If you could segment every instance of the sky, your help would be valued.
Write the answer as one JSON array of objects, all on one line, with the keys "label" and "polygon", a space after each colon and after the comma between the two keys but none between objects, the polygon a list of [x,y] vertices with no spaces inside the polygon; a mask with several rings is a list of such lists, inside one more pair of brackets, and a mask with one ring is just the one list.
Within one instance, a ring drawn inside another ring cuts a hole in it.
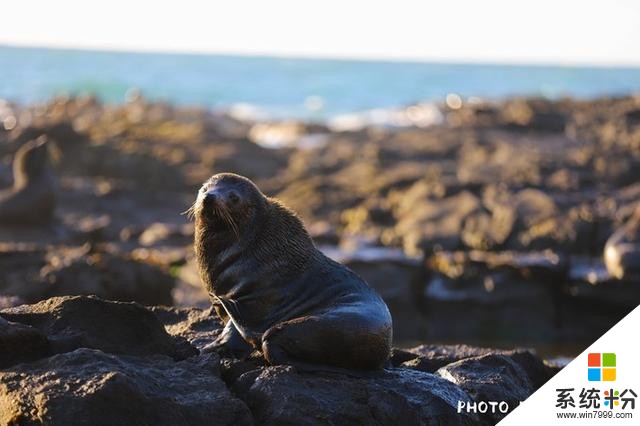
[{"label": "sky", "polygon": [[315,57],[471,62],[564,64],[569,65],[640,66],[640,0],[434,0],[327,0],[319,1],[289,0],[228,0],[223,2],[210,0],[149,1],[145,0],[115,0],[95,2],[84,0],[20,0],[3,2],[0,8],[3,18],[0,27],[0,45],[13,45],[121,50],[186,52]]}]

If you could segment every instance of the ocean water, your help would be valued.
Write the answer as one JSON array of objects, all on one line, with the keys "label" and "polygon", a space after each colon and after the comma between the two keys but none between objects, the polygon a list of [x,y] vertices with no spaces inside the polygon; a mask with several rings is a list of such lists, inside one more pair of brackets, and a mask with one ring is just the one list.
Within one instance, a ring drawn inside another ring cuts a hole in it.
[{"label": "ocean water", "polygon": [[495,99],[519,95],[536,95],[554,98],[565,96],[588,98],[604,95],[625,95],[640,92],[640,68],[593,68],[577,67],[364,61],[182,54],[103,52],[91,51],[4,47],[0,46],[0,98],[24,103],[45,100],[59,94],[94,94],[106,102],[122,103],[129,88],[138,88],[146,98],[167,101],[181,105],[193,105],[222,109],[240,105],[249,106],[255,113],[274,118],[296,118],[329,119],[337,116],[374,109],[389,109],[421,101],[442,101],[449,92],[459,94],[462,98],[475,97]]}]

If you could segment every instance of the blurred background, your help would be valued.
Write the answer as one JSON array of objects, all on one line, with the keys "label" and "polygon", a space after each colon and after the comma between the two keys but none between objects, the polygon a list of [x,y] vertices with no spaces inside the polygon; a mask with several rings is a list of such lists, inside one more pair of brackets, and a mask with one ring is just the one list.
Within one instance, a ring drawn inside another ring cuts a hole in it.
[{"label": "blurred background", "polygon": [[[146,1],[93,4],[28,0],[3,5],[4,24],[0,28],[0,308],[67,294],[96,294],[103,298],[153,304],[209,307],[192,260],[193,226],[180,214],[190,206],[201,183],[212,174],[230,170],[253,179],[266,194],[278,197],[301,215],[320,249],[360,273],[385,298],[393,314],[396,346],[412,346],[418,343],[463,343],[501,347],[528,346],[549,357],[574,357],[640,303],[640,169],[640,5],[634,1],[571,1],[430,3],[405,0],[375,3],[329,1],[311,5],[286,0],[261,4],[245,1],[204,6],[193,0],[182,1],[178,9]],[[25,187],[13,165],[16,154],[35,138],[45,144],[48,158]],[[53,201],[54,209],[40,209],[42,197]]]}]

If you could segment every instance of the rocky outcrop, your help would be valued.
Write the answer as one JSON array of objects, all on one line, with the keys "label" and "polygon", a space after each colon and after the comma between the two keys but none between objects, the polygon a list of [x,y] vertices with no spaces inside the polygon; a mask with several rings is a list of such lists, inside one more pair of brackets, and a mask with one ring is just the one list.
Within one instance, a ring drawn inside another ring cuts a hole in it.
[{"label": "rocky outcrop", "polygon": [[[110,360],[140,359],[159,371],[187,360],[218,336],[220,324],[208,311],[190,308],[210,305],[190,261],[193,230],[178,214],[187,209],[199,184],[214,172],[229,171],[253,177],[269,196],[277,196],[300,213],[318,243],[342,252],[357,247],[350,256],[340,259],[368,281],[384,297],[392,312],[397,345],[439,341],[499,341],[509,345],[538,345],[572,352],[585,347],[640,303],[638,278],[616,279],[605,270],[602,255],[607,239],[629,219],[640,198],[640,104],[637,97],[585,100],[516,99],[498,102],[465,103],[460,109],[442,109],[442,123],[433,127],[391,128],[372,127],[339,132],[296,124],[299,139],[321,132],[313,144],[268,148],[252,143],[251,124],[201,109],[177,107],[137,97],[124,105],[105,105],[91,97],[63,98],[32,106],[10,105],[13,130],[0,129],[0,187],[12,187],[11,158],[24,143],[44,134],[55,147],[54,164],[61,188],[54,223],[43,228],[0,227],[0,309],[45,300],[42,304],[2,311],[0,326],[0,369],[28,372],[33,363],[54,370],[80,351],[83,365],[105,365],[105,370],[117,370]],[[435,391],[443,385],[473,400],[499,396],[514,401],[539,386],[553,372],[527,352],[507,352],[470,347],[423,346],[396,351],[388,372],[375,377],[357,377],[263,366],[259,357],[247,361],[221,360],[220,376],[251,412],[251,421],[278,422],[302,406],[314,414],[296,421],[321,422],[328,385],[341,399],[328,418],[339,423],[357,412],[369,421],[385,423],[384,410],[411,424],[446,416],[452,406]],[[138,306],[86,299],[46,299],[75,294],[96,295],[105,299],[153,305],[176,305],[180,308]],[[428,414],[418,408],[411,395],[431,401]],[[404,387],[404,379],[431,385],[428,389]],[[380,406],[365,413],[367,395]],[[76,380],[94,385],[94,377],[87,374]],[[467,420],[493,423],[495,416]],[[160,393],[140,392],[151,401]],[[345,401],[352,392],[358,400]]]},{"label": "rocky outcrop", "polygon": [[[14,182],[10,162],[18,149],[33,138],[48,137],[60,188],[53,225],[23,230],[0,226],[0,306],[31,303],[51,297],[75,294],[93,294],[109,300],[134,301],[147,305],[207,306],[208,300],[190,263],[193,228],[179,214],[188,208],[200,183],[214,173],[228,171],[252,177],[268,196],[276,196],[299,213],[318,244],[343,250],[355,246],[401,252],[413,262],[384,257],[346,260],[386,299],[395,321],[394,333],[401,345],[422,341],[487,339],[514,345],[553,345],[571,338],[572,347],[585,347],[640,302],[637,277],[619,279],[619,267],[607,275],[600,262],[607,239],[628,220],[640,199],[640,102],[637,96],[585,100],[521,98],[499,101],[466,102],[458,109],[428,105],[442,120],[431,126],[367,126],[355,131],[341,131],[312,124],[243,121],[239,116],[145,100],[139,93],[122,105],[108,105],[91,96],[63,97],[32,105],[2,103],[12,129],[0,128],[0,187],[11,188]],[[480,251],[487,257],[534,258],[549,250],[561,261],[540,277],[540,266],[486,267],[475,261],[443,260],[449,256],[476,256]],[[260,146],[279,128],[299,142],[291,146]],[[409,115],[421,114],[423,104],[401,109]]]},{"label": "rocky outcrop", "polygon": [[475,416],[457,412],[458,401],[471,402],[468,394],[450,382],[432,374],[404,369],[390,369],[367,379],[327,373],[307,374],[296,372],[292,367],[276,366],[251,371],[241,375],[231,388],[249,405],[257,424],[279,425],[284,424],[372,424],[391,425],[404,424],[408,425],[431,424],[475,424]]},{"label": "rocky outcrop", "polygon": [[31,424],[42,423],[52,425],[94,424],[103,425],[127,424],[182,425],[214,424],[219,425],[253,425],[251,414],[245,404],[231,394],[217,374],[218,359],[215,354],[200,356],[177,362],[168,357],[158,356],[147,357],[117,356],[97,350],[83,348],[28,364],[20,364],[10,369],[0,370],[0,424]]},{"label": "rocky outcrop", "polygon": [[34,360],[42,357],[50,352],[49,342],[45,335],[35,328],[25,324],[16,323],[10,322],[0,317],[0,357],[0,368],[22,362]]},{"label": "rocky outcrop", "polygon": [[26,326],[45,335],[52,353],[60,353],[72,351],[78,348],[87,348],[98,349],[108,353],[143,356],[160,354],[177,359],[183,359],[196,354],[197,350],[190,345],[182,338],[169,335],[152,312],[135,303],[125,303],[106,301],[94,297],[72,296],[51,298],[33,305],[25,305],[1,311],[0,316],[6,320]]},{"label": "rocky outcrop", "polygon": [[36,302],[53,296],[76,295],[96,295],[109,300],[134,301],[148,305],[172,304],[171,291],[175,284],[175,279],[163,269],[149,262],[143,262],[129,255],[109,251],[87,244],[79,246],[46,246],[42,244],[0,244],[0,294],[13,296],[29,302]]},{"label": "rocky outcrop", "polygon": [[148,309],[134,303],[111,302],[92,297],[77,296],[54,298],[32,305],[0,310],[0,424],[29,424],[42,422],[54,425],[85,424],[221,424],[378,424],[382,425],[461,424],[493,424],[500,417],[457,412],[458,404],[491,400],[515,401],[525,399],[555,372],[527,351],[499,351],[469,347],[423,346],[405,351],[397,350],[386,370],[369,373],[325,370],[298,370],[290,366],[267,366],[257,351],[247,360],[220,359],[217,354],[198,354],[196,347],[204,347],[221,331],[221,323],[207,310],[156,307]]}]

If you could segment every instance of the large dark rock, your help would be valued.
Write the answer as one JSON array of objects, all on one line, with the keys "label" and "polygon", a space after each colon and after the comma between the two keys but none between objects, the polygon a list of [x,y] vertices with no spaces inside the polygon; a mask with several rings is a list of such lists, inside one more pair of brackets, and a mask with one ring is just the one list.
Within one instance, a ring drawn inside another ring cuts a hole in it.
[{"label": "large dark rock", "polygon": [[52,298],[33,305],[25,305],[0,311],[0,316],[6,320],[30,326],[47,336],[53,352],[58,353],[71,351],[81,347],[96,349],[111,353],[142,356],[160,354],[181,360],[198,352],[182,338],[170,336],[152,312],[135,303],[128,303],[105,301],[94,297],[74,296]]},{"label": "large dark rock", "polygon": [[57,355],[50,358],[0,371],[0,424],[29,424],[68,425],[86,424],[103,425],[150,424],[157,425],[252,425],[251,414],[244,403],[232,395],[218,376],[218,357],[212,354],[177,362],[168,357],[158,356],[143,358],[106,354],[97,350],[79,349],[72,352]]},{"label": "large dark rock", "polygon": [[[478,403],[483,402],[507,402],[510,412],[537,389],[529,378],[524,368],[508,355],[496,354],[487,354],[479,357],[464,359],[448,365],[438,370],[437,374],[457,385],[470,395],[472,399]],[[484,414],[489,422],[497,422],[507,415],[496,410],[495,414],[490,411]]]},{"label": "large dark rock", "polygon": [[9,322],[0,317],[0,369],[19,362],[28,361],[44,357],[50,352],[49,343],[45,335],[33,327],[26,325],[17,323]]},{"label": "large dark rock", "polygon": [[514,99],[505,103],[504,108],[501,114],[504,125],[508,128],[532,131],[549,132],[563,132],[568,120],[568,115],[562,110],[558,104],[547,101],[549,100],[531,98],[533,99]]},{"label": "large dark rock", "polygon": [[459,361],[489,355],[504,355],[518,363],[525,371],[531,382],[538,388],[556,373],[555,369],[550,367],[543,362],[529,350],[502,350],[464,345],[442,345],[424,344],[410,349],[395,349],[392,356],[391,361],[394,366],[415,369],[422,371],[434,373],[441,368]]},{"label": "large dark rock", "polygon": [[207,309],[160,307],[151,307],[152,312],[154,312],[160,322],[164,325],[167,332],[174,336],[178,336],[187,340],[194,346],[200,350],[216,339],[223,328],[223,325],[212,308]]},{"label": "large dark rock", "polygon": [[85,144],[88,142],[87,136],[81,133],[77,132],[69,122],[62,121],[46,126],[39,127],[35,126],[30,126],[23,129],[16,129],[16,133],[13,134],[13,141],[16,146],[20,146],[32,139],[45,135],[54,141],[63,152],[67,152]]},{"label": "large dark rock", "polygon": [[439,252],[427,260],[427,266],[434,272],[425,290],[423,311],[430,325],[428,339],[433,340],[452,339],[466,341],[478,336],[493,336],[497,339],[525,344],[535,341],[543,341],[553,335],[557,315],[556,296],[562,289],[556,283],[566,280],[568,273],[567,258],[550,251],[522,253],[512,252],[472,252]]},{"label": "large dark rock", "polygon": [[499,137],[483,140],[485,138],[472,138],[464,143],[458,154],[456,180],[460,183],[468,185],[475,185],[506,184],[517,187],[524,185],[537,185],[540,180],[540,161],[538,153],[529,151],[525,156],[518,144],[518,139],[514,134],[513,140],[506,141]]},{"label": "large dark rock", "polygon": [[414,369],[431,373],[435,373],[440,368],[452,363],[465,359],[481,356],[491,353],[500,352],[493,349],[469,346],[465,345],[434,345],[424,344],[405,350],[399,349],[395,349],[392,355],[391,361],[394,366]]},{"label": "large dark rock", "polygon": [[367,377],[359,378],[341,374],[323,373],[297,373],[292,367],[278,366],[243,373],[232,386],[235,393],[248,404],[257,423],[269,425],[294,424],[307,425],[334,424],[420,425],[429,424],[477,424],[473,415],[457,413],[458,401],[470,401],[468,395],[455,385],[432,374],[404,369],[395,369]]},{"label": "large dark rock", "polygon": [[486,250],[496,249],[504,245],[510,237],[517,217],[513,208],[506,206],[498,206],[491,212],[478,212],[469,216],[465,221],[461,237],[465,245],[473,249]]},{"label": "large dark rock", "polygon": [[88,244],[80,246],[29,244],[11,244],[0,244],[0,294],[18,297],[25,301],[33,303],[54,296],[77,295],[95,295],[105,299],[129,302],[133,301],[148,305],[169,305],[173,302],[171,292],[175,284],[175,278],[161,267],[135,258],[131,255],[106,251]]},{"label": "large dark rock", "polygon": [[45,285],[46,297],[66,295],[96,295],[105,299],[125,301],[134,301],[149,305],[172,305],[171,291],[175,284],[175,279],[168,273],[153,265],[136,260],[124,255],[82,247],[76,250],[59,250],[48,255],[48,263],[39,271],[40,279]]},{"label": "large dark rock", "polygon": [[396,233],[401,236],[405,251],[411,255],[419,255],[425,252],[429,253],[436,249],[442,249],[451,250],[459,248],[461,244],[461,235],[466,218],[480,208],[480,201],[471,193],[466,191],[442,200],[421,199],[413,195],[410,189],[396,211],[397,220]]},{"label": "large dark rock", "polygon": [[200,349],[218,336],[222,326],[210,309],[145,308],[134,303],[110,302],[93,297],[55,297],[34,305],[27,305],[0,310],[0,423],[28,424],[39,421],[49,424],[74,424],[90,422],[100,424],[336,424],[492,424],[500,417],[457,413],[458,404],[498,400],[513,401],[525,399],[556,372],[527,351],[503,351],[465,346],[424,345],[408,350],[395,350],[389,368],[382,371],[364,373],[319,368],[298,370],[290,366],[266,366],[260,352],[254,352],[247,360],[219,359],[217,355],[197,355],[197,351],[187,340]]},{"label": "large dark rock", "polygon": [[[499,402],[504,401],[508,404],[509,412],[551,378],[557,370],[545,364],[528,350],[500,350],[459,345],[452,346],[422,345],[408,350],[395,350],[392,359],[393,365],[429,372],[433,372],[459,386],[477,403]],[[495,423],[507,415],[497,410],[493,413],[490,409],[483,419],[488,423]]]}]

